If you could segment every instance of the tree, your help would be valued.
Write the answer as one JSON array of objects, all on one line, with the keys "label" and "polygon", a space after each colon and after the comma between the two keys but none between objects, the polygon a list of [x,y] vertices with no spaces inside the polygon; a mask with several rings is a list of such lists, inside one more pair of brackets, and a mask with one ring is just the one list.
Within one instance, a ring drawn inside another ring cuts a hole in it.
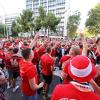
[{"label": "tree", "polygon": [[34,25],[33,22],[34,18],[33,17],[33,12],[29,10],[23,10],[21,14],[20,13],[20,18],[18,23],[21,25],[22,32],[32,32],[33,30]]},{"label": "tree", "polygon": [[78,29],[78,25],[80,24],[80,12],[76,11],[75,13],[74,11],[74,14],[70,16],[69,16],[67,24],[68,36],[72,38],[75,37],[77,29]]},{"label": "tree", "polygon": [[39,13],[39,16],[37,16],[34,22],[35,24],[35,31],[39,31],[41,28],[41,27],[45,28],[45,23],[46,13],[42,6],[41,5],[38,9]]},{"label": "tree", "polygon": [[56,29],[56,28],[60,21],[60,18],[57,18],[53,13],[49,12],[46,14],[46,13],[42,6],[40,6],[38,10],[39,12],[39,16],[36,17],[35,22],[35,30],[38,31],[42,28],[45,28],[45,33],[47,29],[50,30],[54,31],[55,33]]},{"label": "tree", "polygon": [[12,26],[11,29],[12,33],[14,36],[18,35],[19,32],[21,32],[21,25],[19,23],[20,18],[18,17],[12,22]]},{"label": "tree", "polygon": [[34,22],[35,24],[34,30],[36,31],[39,31],[40,30],[42,25],[40,24],[41,20],[39,16],[37,17],[36,18]]},{"label": "tree", "polygon": [[5,29],[5,25],[1,23],[0,24],[0,34],[4,34],[4,29],[5,31],[4,27]]},{"label": "tree", "polygon": [[28,32],[32,32],[31,33],[33,32],[34,22],[33,23],[34,19],[33,16],[33,12],[29,10],[23,10],[19,17],[16,18],[12,23],[12,28],[11,29],[13,34],[16,34],[20,32],[26,32],[24,33]]},{"label": "tree", "polygon": [[[60,18],[57,18],[53,13],[49,12],[48,12],[45,19],[45,28],[49,30],[48,31],[50,30],[54,32],[56,32],[57,26],[60,22]],[[49,35],[49,32],[48,33]]]},{"label": "tree", "polygon": [[98,3],[95,7],[90,10],[88,14],[88,19],[87,19],[85,24],[89,32],[94,35],[100,34],[100,3]]}]

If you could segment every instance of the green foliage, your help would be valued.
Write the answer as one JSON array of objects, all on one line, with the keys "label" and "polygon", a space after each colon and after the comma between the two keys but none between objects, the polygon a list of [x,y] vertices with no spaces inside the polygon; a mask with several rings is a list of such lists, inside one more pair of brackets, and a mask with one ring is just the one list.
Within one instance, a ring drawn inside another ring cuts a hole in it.
[{"label": "green foliage", "polygon": [[45,19],[46,15],[46,13],[42,6],[41,5],[38,9],[39,13],[39,17],[40,16],[42,21]]},{"label": "green foliage", "polygon": [[0,38],[5,37],[4,34],[0,34]]},{"label": "green foliage", "polygon": [[78,26],[80,23],[80,12],[76,11],[73,15],[69,16],[67,26],[68,34],[69,38],[70,36],[71,38],[76,36],[76,32],[78,28]]},{"label": "green foliage", "polygon": [[48,12],[45,19],[45,23],[46,29],[49,29],[55,32],[56,32],[57,25],[60,23],[60,18],[57,18],[53,13],[49,12]]},{"label": "green foliage", "polygon": [[32,31],[34,26],[33,21],[34,20],[33,16],[33,12],[29,10],[23,10],[22,14],[20,14],[20,18],[19,23],[21,26],[22,32],[28,32]]},{"label": "green foliage", "polygon": [[34,29],[35,31],[39,31],[41,28],[41,23],[40,25],[41,20],[39,16],[35,19],[35,25]]},{"label": "green foliage", "polygon": [[39,16],[36,17],[35,22],[35,30],[38,31],[42,28],[45,28],[46,31],[48,29],[53,31],[56,32],[56,28],[57,26],[60,22],[60,18],[57,18],[53,13],[49,12],[46,14],[46,13],[42,6],[40,6],[38,10],[39,12]]},{"label": "green foliage", "polygon": [[0,23],[0,34],[4,34],[4,30],[5,26],[4,24]]},{"label": "green foliage", "polygon": [[86,24],[85,24],[89,32],[94,35],[100,34],[100,3],[98,4],[93,8],[89,11],[88,15],[88,19],[86,20]]},{"label": "green foliage", "polygon": [[61,20],[54,15],[55,14],[50,13],[50,12],[46,14],[46,13],[42,6],[40,6],[38,10],[39,12],[39,16],[36,17],[34,21],[33,14],[33,12],[29,10],[23,10],[19,17],[15,20],[13,21],[12,26],[12,31],[15,35],[15,33],[24,32],[24,33],[27,32],[32,32],[33,31],[33,27],[35,31],[39,31],[41,28],[45,28],[46,31],[48,29],[54,31],[55,33],[56,29],[56,28],[60,21]]},{"label": "green foliage", "polygon": [[33,30],[34,25],[33,22],[34,18],[33,17],[33,12],[29,10],[23,10],[19,17],[18,17],[13,21],[11,31],[12,29],[13,36],[17,36],[19,32],[32,32]]},{"label": "green foliage", "polygon": [[41,5],[38,9],[39,13],[39,16],[37,16],[34,22],[35,24],[35,28],[34,26],[35,31],[39,31],[41,28],[42,27],[46,28],[45,27],[45,23],[46,13]]},{"label": "green foliage", "polygon": [[19,23],[20,18],[18,16],[12,23],[12,25],[11,30],[13,35],[17,35],[20,31],[21,33],[21,27]]}]

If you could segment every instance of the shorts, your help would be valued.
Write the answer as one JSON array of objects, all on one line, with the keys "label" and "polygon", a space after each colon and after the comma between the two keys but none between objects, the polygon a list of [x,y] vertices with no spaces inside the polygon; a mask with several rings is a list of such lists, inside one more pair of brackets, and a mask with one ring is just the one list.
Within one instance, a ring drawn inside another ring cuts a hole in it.
[{"label": "shorts", "polygon": [[9,78],[13,78],[13,72],[10,70],[8,70],[8,76]]},{"label": "shorts", "polygon": [[16,79],[18,78],[19,74],[19,72],[12,72],[13,74],[13,78]]},{"label": "shorts", "polygon": [[23,94],[23,100],[37,100],[37,94],[36,94],[33,96],[27,96]]},{"label": "shorts", "polygon": [[49,84],[47,85],[51,84],[53,75],[52,74],[50,75],[46,75],[42,74],[43,76],[43,80],[44,78],[45,83]]}]

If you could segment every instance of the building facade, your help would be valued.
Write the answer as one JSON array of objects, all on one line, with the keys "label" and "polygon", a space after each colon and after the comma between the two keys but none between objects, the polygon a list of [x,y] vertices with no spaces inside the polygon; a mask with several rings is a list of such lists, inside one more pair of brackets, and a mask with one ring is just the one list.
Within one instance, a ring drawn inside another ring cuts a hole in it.
[{"label": "building facade", "polygon": [[5,18],[5,22],[6,28],[8,35],[11,35],[13,33],[11,31],[12,23],[16,18],[17,16],[18,18],[19,14],[13,14],[9,15],[6,15]]},{"label": "building facade", "polygon": [[43,7],[46,12],[50,12],[49,11],[55,14],[56,16],[61,18],[60,24],[58,26],[58,34],[64,36],[68,35],[67,34],[67,28],[66,30],[67,26],[67,21],[69,13],[70,0],[26,0],[26,9],[29,9],[33,11],[35,17],[38,16],[38,9],[40,5]]}]

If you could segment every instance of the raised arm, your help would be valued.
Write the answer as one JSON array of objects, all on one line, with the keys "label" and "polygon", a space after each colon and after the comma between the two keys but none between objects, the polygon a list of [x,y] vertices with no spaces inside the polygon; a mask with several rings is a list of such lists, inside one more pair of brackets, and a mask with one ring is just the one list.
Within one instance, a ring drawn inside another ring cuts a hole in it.
[{"label": "raised arm", "polygon": [[30,44],[30,48],[33,48],[36,44],[38,40],[39,36],[37,33],[34,38],[31,42]]},{"label": "raised arm", "polygon": [[80,34],[83,46],[82,55],[83,55],[87,56],[88,48],[88,46],[85,38],[83,33]]},{"label": "raised arm", "polygon": [[96,84],[94,80],[92,79],[90,82],[90,83],[95,91],[96,93],[100,95],[100,87]]}]

